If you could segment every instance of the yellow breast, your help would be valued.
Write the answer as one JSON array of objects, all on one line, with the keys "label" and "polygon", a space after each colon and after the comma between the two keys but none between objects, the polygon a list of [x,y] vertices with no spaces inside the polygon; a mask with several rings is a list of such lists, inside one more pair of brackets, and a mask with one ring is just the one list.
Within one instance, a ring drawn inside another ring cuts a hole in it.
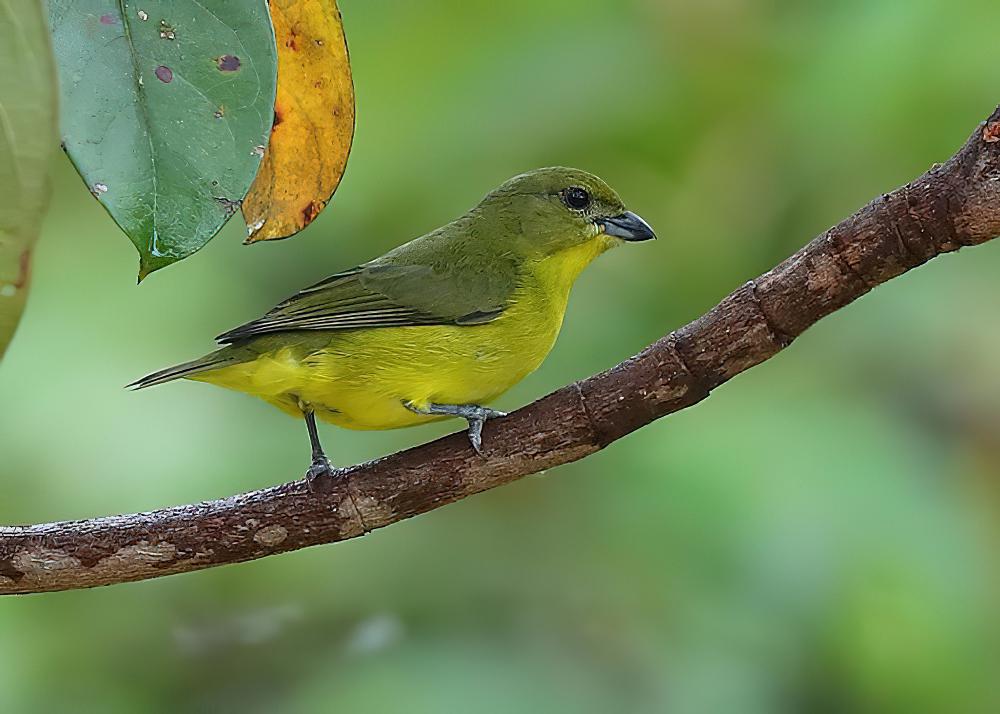
[{"label": "yellow breast", "polygon": [[255,395],[296,416],[301,416],[301,405],[309,405],[321,419],[352,429],[390,429],[414,425],[442,418],[416,414],[402,406],[407,401],[423,407],[430,403],[451,404],[488,404],[538,367],[552,348],[561,327],[571,285],[585,265],[610,245],[602,236],[532,265],[507,310],[495,321],[477,326],[420,326],[331,331],[327,345],[303,353],[290,339],[290,344],[262,355],[253,361],[195,375],[196,379]]}]

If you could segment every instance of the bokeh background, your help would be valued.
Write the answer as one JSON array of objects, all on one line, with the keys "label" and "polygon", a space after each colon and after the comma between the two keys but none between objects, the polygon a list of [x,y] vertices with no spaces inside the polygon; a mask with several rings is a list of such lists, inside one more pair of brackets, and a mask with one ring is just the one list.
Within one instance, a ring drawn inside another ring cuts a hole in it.
[{"label": "bokeh background", "polygon": [[[945,257],[888,284],[813,328],[783,354],[727,384],[703,404],[647,427],[595,456],[349,542],[212,571],[99,590],[4,599],[0,603],[0,691],[6,712],[672,712],[676,714],[802,712],[998,712],[1000,509],[999,245]],[[37,255],[35,286],[21,330],[0,370],[0,523],[18,523],[94,516],[210,499],[294,478],[306,466],[303,426],[249,397],[189,382],[131,394],[121,386],[148,371],[207,351],[212,336],[261,312],[299,287],[372,256],[455,217],[508,175],[545,164],[575,165],[601,174],[660,232],[661,241],[612,252],[590,268],[578,284],[559,344],[543,367],[500,402],[509,409],[617,362],[692,318],[870,199],[948,157],[998,102],[995,0],[799,2],[768,0],[482,0],[342,0],[358,93],[358,133],[346,178],[330,208],[304,234],[286,243],[242,247],[242,226],[233,223],[200,254],[135,286],[136,255],[61,155],[56,162],[53,203]],[[335,461],[350,464],[433,438],[458,424],[386,433],[323,432]]]}]

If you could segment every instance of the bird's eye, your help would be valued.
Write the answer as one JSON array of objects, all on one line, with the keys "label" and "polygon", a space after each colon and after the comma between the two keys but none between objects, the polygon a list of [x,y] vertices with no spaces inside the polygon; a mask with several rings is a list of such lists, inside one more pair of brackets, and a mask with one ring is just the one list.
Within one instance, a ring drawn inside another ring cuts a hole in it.
[{"label": "bird's eye", "polygon": [[579,187],[573,186],[564,190],[562,196],[564,203],[570,208],[576,210],[582,210],[588,207],[591,202],[591,197],[588,191]]}]

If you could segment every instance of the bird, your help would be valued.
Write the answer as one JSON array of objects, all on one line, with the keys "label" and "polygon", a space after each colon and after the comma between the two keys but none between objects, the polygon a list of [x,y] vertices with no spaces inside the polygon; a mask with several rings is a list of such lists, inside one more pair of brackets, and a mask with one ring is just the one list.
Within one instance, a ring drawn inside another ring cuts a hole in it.
[{"label": "bird", "polygon": [[337,474],[321,444],[316,419],[349,429],[376,430],[402,428],[457,416],[467,421],[470,446],[481,455],[483,423],[507,415],[486,406],[541,365],[557,341],[574,281],[590,262],[613,246],[656,238],[650,224],[624,206],[618,194],[599,177],[576,168],[552,167],[525,172],[506,181],[459,218],[359,266],[339,272],[297,292],[260,317],[216,337],[222,347],[202,357],[150,374],[127,386],[141,389],[183,378],[251,394],[306,423],[312,453],[306,481]]}]

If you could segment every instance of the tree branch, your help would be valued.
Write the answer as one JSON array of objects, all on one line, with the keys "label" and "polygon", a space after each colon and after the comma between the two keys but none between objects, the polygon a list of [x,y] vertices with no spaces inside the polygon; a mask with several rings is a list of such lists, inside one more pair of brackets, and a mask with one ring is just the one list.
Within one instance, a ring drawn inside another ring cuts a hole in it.
[{"label": "tree branch", "polygon": [[769,272],[743,285],[708,313],[608,371],[559,390],[485,428],[486,457],[474,454],[463,432],[347,470],[344,477],[311,494],[302,480],[217,501],[138,514],[80,521],[0,528],[0,594],[65,590],[133,581],[249,560],[319,544],[345,540],[537,472],[583,458],[656,419],[695,404],[732,377],[772,357],[815,322],[877,286],[941,254],[988,241],[1000,233],[1000,107],[951,160],[935,167],[913,182],[879,198],[817,238]]}]

